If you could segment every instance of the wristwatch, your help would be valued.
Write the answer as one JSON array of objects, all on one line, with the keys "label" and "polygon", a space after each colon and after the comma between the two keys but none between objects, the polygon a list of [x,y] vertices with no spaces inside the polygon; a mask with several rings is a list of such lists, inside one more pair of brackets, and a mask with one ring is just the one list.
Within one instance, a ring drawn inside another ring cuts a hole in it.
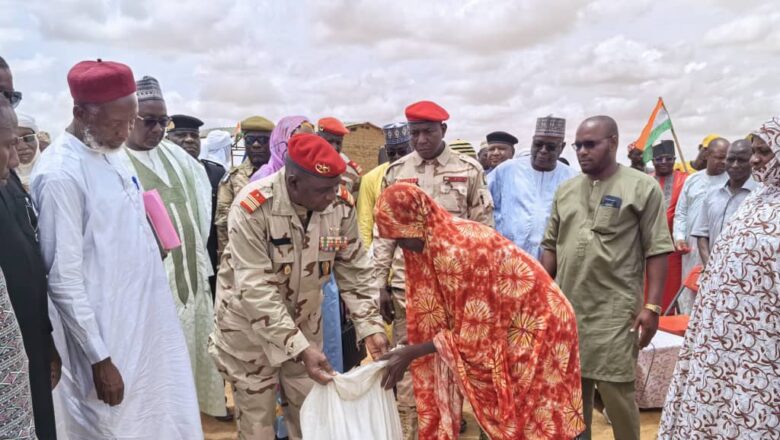
[{"label": "wristwatch", "polygon": [[645,304],[644,308],[649,310],[660,316],[662,313],[662,309],[659,305],[651,304],[647,303],[649,304]]}]

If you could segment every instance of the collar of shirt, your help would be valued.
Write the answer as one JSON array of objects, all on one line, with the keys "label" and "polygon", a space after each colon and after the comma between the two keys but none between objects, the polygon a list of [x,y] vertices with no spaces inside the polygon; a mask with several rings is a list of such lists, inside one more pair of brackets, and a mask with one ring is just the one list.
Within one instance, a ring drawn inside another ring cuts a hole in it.
[{"label": "collar of shirt", "polygon": [[[444,148],[440,154],[440,155],[433,159],[439,163],[439,165],[446,165],[449,161],[452,154],[451,150],[446,142],[444,144]],[[415,167],[417,167],[428,161],[424,159],[415,151],[413,154],[411,159],[414,163]]]},{"label": "collar of shirt", "polygon": [[[758,187],[758,183],[751,177],[748,178],[743,184],[740,189],[750,192],[754,191]],[[725,182],[725,183],[721,188],[721,190],[725,190],[731,196],[730,183],[730,179]]]}]

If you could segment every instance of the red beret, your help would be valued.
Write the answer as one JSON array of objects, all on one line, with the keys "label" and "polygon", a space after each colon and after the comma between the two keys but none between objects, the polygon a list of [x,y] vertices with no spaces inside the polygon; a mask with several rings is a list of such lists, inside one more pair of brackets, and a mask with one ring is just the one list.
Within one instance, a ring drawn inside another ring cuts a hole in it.
[{"label": "red beret", "polygon": [[446,110],[437,104],[431,101],[419,101],[406,107],[405,112],[406,117],[409,123],[420,122],[443,122],[450,118]]},{"label": "red beret", "polygon": [[324,131],[332,134],[340,136],[344,136],[350,133],[350,132],[341,121],[335,118],[331,117],[326,117],[319,120],[317,125],[318,125],[320,131]]},{"label": "red beret", "polygon": [[288,141],[288,158],[295,164],[302,169],[313,175],[321,177],[335,177],[340,175],[346,171],[346,164],[340,155],[328,142],[318,135],[305,133],[295,135]]},{"label": "red beret", "polygon": [[71,94],[75,102],[80,103],[100,104],[112,101],[136,93],[136,85],[132,71],[128,66],[115,62],[98,60],[96,61],[83,61],[72,67],[68,74],[67,78]]}]

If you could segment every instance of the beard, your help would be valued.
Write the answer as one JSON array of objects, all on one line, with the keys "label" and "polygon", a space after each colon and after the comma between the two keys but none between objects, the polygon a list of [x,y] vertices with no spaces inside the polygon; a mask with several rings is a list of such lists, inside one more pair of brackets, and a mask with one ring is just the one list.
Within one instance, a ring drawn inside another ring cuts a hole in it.
[{"label": "beard", "polygon": [[104,145],[100,143],[92,133],[90,129],[86,128],[84,131],[84,138],[83,142],[87,147],[96,152],[102,154],[106,154],[114,152],[118,150],[118,148],[112,148]]}]

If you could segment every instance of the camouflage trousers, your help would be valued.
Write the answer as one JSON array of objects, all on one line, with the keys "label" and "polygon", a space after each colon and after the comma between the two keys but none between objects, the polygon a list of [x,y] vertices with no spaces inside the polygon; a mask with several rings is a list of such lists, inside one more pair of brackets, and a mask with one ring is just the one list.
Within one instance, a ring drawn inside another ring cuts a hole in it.
[{"label": "camouflage trousers", "polygon": [[210,341],[209,350],[224,378],[232,387],[235,405],[239,440],[262,440],[275,438],[274,423],[276,419],[276,388],[280,385],[282,396],[282,401],[287,403],[283,408],[290,440],[298,440],[302,438],[300,423],[300,410],[304,400],[315,383],[308,375],[303,364],[291,361],[284,362],[279,368],[241,360],[234,357],[215,345]]},{"label": "camouflage trousers", "polygon": [[[403,436],[403,440],[416,440],[418,436],[418,420],[411,372],[407,371],[401,380],[397,383],[396,388],[398,409],[402,427]],[[393,324],[393,340],[396,346],[399,341],[407,340],[407,323],[405,310],[394,300],[395,310],[395,318]]]}]

